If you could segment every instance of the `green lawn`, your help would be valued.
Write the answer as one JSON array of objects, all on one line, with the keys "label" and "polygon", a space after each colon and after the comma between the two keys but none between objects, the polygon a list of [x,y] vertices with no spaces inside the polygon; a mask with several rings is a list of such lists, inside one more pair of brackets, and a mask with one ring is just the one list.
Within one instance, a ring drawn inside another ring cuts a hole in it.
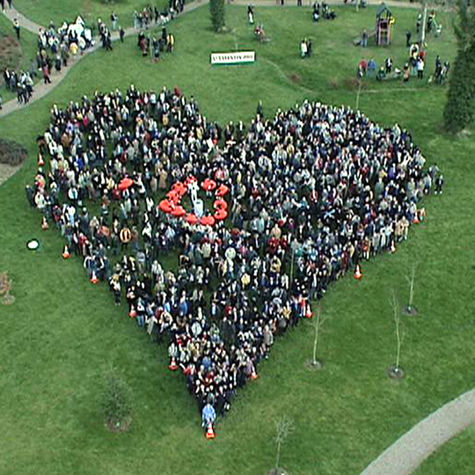
[{"label": "green lawn", "polygon": [[58,24],[66,20],[74,21],[78,15],[81,15],[87,23],[95,23],[98,17],[109,25],[111,12],[114,11],[119,15],[119,24],[125,28],[133,25],[133,10],[139,11],[148,5],[157,6],[161,8],[169,3],[163,0],[120,0],[108,2],[100,0],[15,0],[15,7],[29,18],[43,25],[47,25],[52,21]]},{"label": "green lawn", "polygon": [[448,442],[434,454],[425,461],[416,472],[417,475],[450,475],[455,473],[459,475],[469,475],[473,473],[474,461],[473,449],[475,446],[475,426],[473,425],[452,440]]},{"label": "green lawn", "polygon": [[[263,22],[272,40],[268,45],[257,45],[246,22],[245,7],[229,7],[227,16],[234,35],[215,35],[210,28],[207,6],[178,19],[171,28],[177,39],[176,52],[157,65],[142,58],[132,37],[109,54],[100,51],[82,60],[59,87],[42,100],[0,121],[0,135],[20,141],[31,153],[28,161],[18,174],[0,187],[0,269],[9,270],[15,282],[15,305],[0,309],[0,473],[60,473],[237,473],[264,474],[273,466],[275,421],[284,413],[293,420],[296,429],[283,445],[281,463],[293,473],[356,474],[423,417],[473,386],[473,339],[475,303],[473,285],[475,262],[475,197],[472,191],[475,173],[471,159],[475,152],[473,135],[454,140],[441,132],[442,110],[447,90],[410,80],[409,84],[370,82],[360,97],[360,110],[386,126],[396,122],[412,131],[430,163],[436,161],[444,172],[447,186],[443,196],[427,199],[428,222],[410,231],[410,240],[395,253],[364,265],[365,277],[360,283],[349,277],[334,285],[323,301],[323,310],[328,316],[321,339],[320,355],[326,362],[323,372],[309,373],[303,365],[312,352],[312,328],[306,323],[277,341],[268,361],[260,367],[260,378],[241,391],[228,417],[219,423],[217,440],[208,443],[203,437],[195,401],[187,393],[183,376],[168,371],[165,346],[156,347],[128,318],[126,308],[113,306],[113,297],[104,285],[91,286],[78,259],[61,260],[62,241],[55,231],[42,232],[40,213],[28,207],[23,189],[35,173],[36,153],[35,138],[46,128],[52,103],[63,105],[95,90],[126,89],[132,81],[138,88],[180,87],[187,95],[194,95],[209,120],[250,120],[261,98],[267,115],[306,99],[355,106],[356,92],[344,84],[352,77],[363,52],[350,44],[360,29],[373,23],[374,8],[358,13],[340,7],[337,21],[311,24],[309,9],[259,9],[257,19]],[[119,368],[134,393],[134,423],[129,434],[110,434],[103,425],[99,407],[103,372],[112,364]],[[419,263],[414,299],[423,316],[405,320],[401,363],[408,376],[397,384],[384,373],[395,357],[394,328],[388,298],[394,288],[403,304],[408,294],[405,278],[413,261]],[[258,61],[253,66],[212,68],[209,64],[209,52],[256,48]],[[365,55],[404,57],[404,32],[413,25],[416,11],[393,9],[397,18],[395,45],[389,49],[365,51]],[[430,42],[429,64],[432,69],[436,52],[453,59],[455,41],[448,30],[442,38]],[[297,41],[310,34],[314,37],[315,55],[309,61],[298,58]],[[35,235],[42,240],[41,252],[27,252],[24,242]],[[292,74],[300,75],[299,85],[290,80]]]}]

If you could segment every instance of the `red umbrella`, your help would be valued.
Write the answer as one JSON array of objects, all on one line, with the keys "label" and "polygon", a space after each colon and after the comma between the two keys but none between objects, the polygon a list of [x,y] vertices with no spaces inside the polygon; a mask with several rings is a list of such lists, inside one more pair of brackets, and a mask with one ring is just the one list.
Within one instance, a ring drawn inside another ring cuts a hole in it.
[{"label": "red umbrella", "polygon": [[174,191],[181,196],[185,195],[187,192],[187,186],[180,182],[178,182],[174,184],[172,188],[172,191]]},{"label": "red umbrella", "polygon": [[195,214],[188,214],[185,219],[190,224],[194,225],[198,223],[199,219]]},{"label": "red umbrella", "polygon": [[228,192],[229,194],[230,189],[229,187],[223,184],[221,184],[216,193],[217,196],[220,197],[224,197]]},{"label": "red umbrella", "polygon": [[181,198],[179,194],[176,190],[171,190],[166,195],[169,200],[175,204],[178,204]]},{"label": "red umbrella", "polygon": [[228,206],[227,202],[225,200],[221,199],[217,199],[214,203],[214,205],[213,205],[216,210],[227,210]]},{"label": "red umbrella", "polygon": [[186,213],[185,209],[181,206],[179,205],[180,206],[176,206],[171,213],[173,216],[177,217],[181,217],[185,215],[186,215]]},{"label": "red umbrella", "polygon": [[159,209],[164,212],[166,213],[170,213],[173,210],[174,206],[169,200],[162,200],[159,204]]},{"label": "red umbrella", "polygon": [[228,214],[228,212],[224,209],[219,209],[215,212],[214,217],[215,219],[219,221],[225,220],[227,218]]},{"label": "red umbrella", "polygon": [[192,183],[192,182],[196,182],[198,181],[196,177],[192,176],[190,176],[185,180],[185,184],[188,185]]},{"label": "red umbrella", "polygon": [[122,191],[129,188],[130,187],[134,184],[134,181],[131,179],[127,177],[123,179],[122,180],[119,184],[118,188]]},{"label": "red umbrella", "polygon": [[200,223],[207,226],[213,226],[215,223],[215,218],[212,216],[205,216],[200,219]]},{"label": "red umbrella", "polygon": [[207,178],[208,179],[205,179],[202,185],[202,186],[205,191],[211,191],[215,189],[216,189],[217,185],[215,181],[211,179]]}]

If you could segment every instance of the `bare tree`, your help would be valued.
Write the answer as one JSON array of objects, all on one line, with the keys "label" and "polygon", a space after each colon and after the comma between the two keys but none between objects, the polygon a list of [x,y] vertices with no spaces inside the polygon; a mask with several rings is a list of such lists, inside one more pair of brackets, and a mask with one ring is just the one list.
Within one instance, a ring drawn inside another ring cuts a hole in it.
[{"label": "bare tree", "polygon": [[392,308],[393,312],[394,319],[396,331],[397,348],[396,353],[396,361],[395,365],[390,367],[388,371],[389,376],[393,378],[399,379],[404,377],[404,372],[400,366],[400,358],[401,348],[403,340],[403,333],[401,329],[400,320],[400,315],[399,306],[396,295],[393,289],[389,302]]},{"label": "bare tree", "polygon": [[317,359],[317,352],[319,336],[321,326],[323,325],[327,318],[326,316],[322,317],[321,305],[319,302],[317,309],[316,317],[314,321],[314,328],[315,332],[314,337],[313,353],[312,357],[311,364],[314,368],[319,368],[323,366],[323,362]]},{"label": "bare tree", "polygon": [[406,277],[409,287],[409,300],[408,304],[405,308],[404,310],[405,314],[410,315],[416,315],[418,312],[417,308],[415,307],[413,303],[414,297],[414,285],[416,273],[416,264],[413,264],[411,270],[411,274],[407,276]]},{"label": "bare tree", "polygon": [[276,444],[276,458],[275,467],[272,473],[277,474],[284,472],[279,468],[280,460],[281,446],[284,442],[288,436],[293,430],[294,428],[292,420],[285,415],[283,415],[276,423],[276,436],[275,440]]}]

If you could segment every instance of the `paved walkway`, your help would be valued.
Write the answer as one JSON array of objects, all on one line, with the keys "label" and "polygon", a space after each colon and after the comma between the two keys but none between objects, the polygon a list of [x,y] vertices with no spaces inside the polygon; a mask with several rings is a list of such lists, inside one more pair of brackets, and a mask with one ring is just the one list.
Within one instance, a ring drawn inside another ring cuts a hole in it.
[{"label": "paved walkway", "polygon": [[[65,78],[73,67],[83,58],[92,53],[102,48],[102,44],[99,38],[96,37],[94,46],[88,49],[83,53],[69,59],[67,67],[63,67],[60,72],[54,72],[51,76],[51,84],[44,84],[42,81],[35,84],[33,94],[28,104],[19,104],[17,100],[13,99],[5,103],[0,113],[0,118],[4,117],[18,110],[26,108],[30,104],[37,101],[45,96],[55,89]],[[39,29],[44,27],[29,20],[14,8],[10,9],[6,8],[4,15],[13,22],[13,18],[18,18],[21,27],[35,34],[39,34]],[[180,15],[190,12],[208,3],[208,0],[195,1],[186,5],[184,11]],[[131,27],[125,30],[125,36],[128,37],[137,34],[138,31]],[[119,41],[119,32],[112,32],[112,41]]]},{"label": "paved walkway", "polygon": [[[0,118],[8,115],[11,113],[24,108],[42,98],[48,94],[60,84],[74,66],[84,57],[101,48],[101,42],[96,37],[96,43],[94,47],[89,49],[83,54],[75,57],[71,57],[66,68],[63,67],[62,70],[51,75],[52,84],[44,84],[40,81],[35,85],[33,94],[28,104],[25,105],[19,104],[15,98],[5,103],[0,113]],[[14,8],[8,8],[2,13],[11,21],[16,18],[19,20],[20,27],[37,35],[42,26],[28,19]],[[386,0],[385,2],[388,6],[408,8],[420,8],[420,4],[394,0]],[[190,12],[208,3],[208,0],[198,0],[185,5],[183,14]],[[252,3],[260,7],[281,7],[280,3],[273,0],[257,0]],[[229,3],[237,5],[249,5],[249,0],[234,0]],[[132,27],[126,30],[126,37],[136,34],[137,30]],[[342,0],[327,0],[327,3],[334,5],[342,5]],[[367,0],[367,5],[379,5],[381,0]],[[112,41],[117,41],[119,38],[118,31],[112,34]],[[291,3],[287,2],[287,6],[297,7],[297,1]]]},{"label": "paved walkway", "polygon": [[475,422],[475,389],[472,389],[446,404],[420,422],[389,447],[363,471],[361,475],[403,475],[412,473],[421,463],[442,445]]},{"label": "paved walkway", "polygon": [[[437,410],[415,426],[389,447],[363,471],[361,475],[397,475],[410,474],[431,454],[447,441],[475,422],[475,389],[465,393]],[[96,38],[96,45],[88,50],[84,54],[70,59],[67,68],[62,68],[61,72],[52,76],[52,85],[37,84],[32,97],[29,103],[39,100],[57,87],[75,65],[84,57],[100,48],[101,44]],[[11,21],[17,17],[21,27],[37,35],[41,26],[29,20],[16,10],[7,8],[4,13]],[[16,100],[11,100],[5,104],[0,114],[3,117],[26,106],[19,105]],[[419,3],[410,3],[391,0],[386,0],[387,6],[411,8],[420,8]],[[205,0],[194,2],[185,6],[184,14],[189,12],[209,2]],[[280,6],[273,0],[260,0],[253,2],[259,6]],[[1,170],[0,177],[0,183],[15,171],[16,170]],[[247,5],[249,0],[234,0],[231,4]],[[126,37],[137,33],[134,28],[127,28]],[[380,5],[380,0],[367,0],[369,5]],[[327,0],[328,4],[341,4],[341,1]],[[112,38],[114,42],[119,39],[118,33],[114,33]],[[289,6],[297,6],[295,2]]]}]

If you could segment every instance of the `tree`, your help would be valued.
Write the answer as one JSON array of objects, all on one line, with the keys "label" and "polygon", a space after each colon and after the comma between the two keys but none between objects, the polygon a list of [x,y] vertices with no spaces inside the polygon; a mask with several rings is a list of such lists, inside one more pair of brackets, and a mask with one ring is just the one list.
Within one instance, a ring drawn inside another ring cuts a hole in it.
[{"label": "tree", "polygon": [[317,311],[313,326],[315,331],[314,338],[313,352],[312,359],[310,362],[310,365],[312,368],[319,369],[323,367],[323,361],[318,359],[317,358],[317,351],[319,335],[321,326],[323,325],[327,317],[322,317],[321,312],[321,307],[320,302],[317,307]]},{"label": "tree", "polygon": [[409,287],[409,298],[408,305],[405,307],[404,312],[407,315],[413,315],[411,316],[417,315],[418,311],[416,305],[415,307],[413,303],[414,297],[414,286],[416,271],[416,266],[417,265],[413,264],[411,270],[411,275],[406,277]]},{"label": "tree", "polygon": [[459,23],[454,25],[454,29],[458,42],[458,52],[453,67],[449,85],[448,98],[444,112],[444,124],[445,128],[448,132],[455,133],[459,132],[471,124],[474,118],[475,98],[475,10],[468,7],[465,0],[459,0]]},{"label": "tree", "polygon": [[388,374],[391,378],[396,379],[402,379],[404,376],[404,370],[400,366],[400,356],[401,348],[403,340],[403,334],[400,327],[400,316],[399,305],[394,290],[393,290],[389,301],[393,311],[395,326],[396,339],[397,343],[396,356],[396,363],[388,369]]},{"label": "tree", "polygon": [[290,433],[293,431],[293,423],[288,417],[284,415],[276,423],[276,436],[275,440],[276,444],[276,460],[274,469],[270,472],[274,475],[285,473],[279,466],[280,464],[280,458],[281,446]]},{"label": "tree", "polygon": [[106,422],[110,430],[117,431],[125,431],[129,428],[131,421],[131,403],[130,390],[126,383],[117,375],[115,371],[111,370],[106,376],[106,385],[103,404],[103,408]]},{"label": "tree", "polygon": [[224,0],[210,0],[210,9],[211,19],[213,27],[216,32],[220,32],[224,29],[225,25],[225,5]]}]

